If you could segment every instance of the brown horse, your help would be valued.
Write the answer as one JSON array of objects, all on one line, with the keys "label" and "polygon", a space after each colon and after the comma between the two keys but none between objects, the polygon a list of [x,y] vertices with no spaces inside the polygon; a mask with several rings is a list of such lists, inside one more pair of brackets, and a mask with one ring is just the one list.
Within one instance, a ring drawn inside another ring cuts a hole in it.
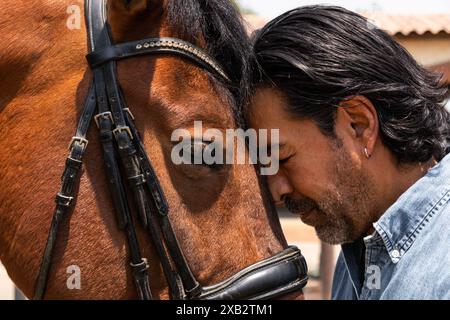
[{"label": "brown horse", "polygon": [[[86,31],[83,22],[77,27],[77,7],[83,17],[82,1],[22,0],[3,0],[0,6],[0,134],[0,258],[11,278],[27,297],[31,297],[37,272],[50,225],[54,201],[67,152],[67,144],[72,136],[92,77],[84,58],[87,51]],[[170,217],[192,271],[203,285],[217,282],[246,267],[283,249],[286,243],[264,186],[260,184],[254,167],[250,165],[227,165],[219,169],[201,165],[174,165],[170,160],[172,131],[177,128],[192,129],[195,120],[203,120],[203,127],[236,128],[236,104],[241,102],[242,92],[236,88],[229,90],[212,82],[203,70],[180,58],[169,56],[137,57],[118,63],[118,77],[129,105],[136,118],[136,123],[170,205]],[[116,224],[102,164],[102,154],[97,132],[94,127],[88,134],[89,143],[76,206],[64,225],[58,241],[46,297],[50,299],[132,299],[136,296],[128,265],[125,237]],[[109,0],[108,17],[115,43],[155,36],[179,37],[206,49],[218,60],[237,82],[244,78],[247,40],[239,17],[232,5],[222,1]],[[168,290],[154,250],[146,234],[138,229],[144,257],[149,258],[153,296],[163,299],[168,298]],[[67,290],[67,266],[78,265],[81,271],[81,290]],[[71,29],[67,23],[69,5],[72,14]],[[303,293],[297,292],[289,297],[299,298]]]}]

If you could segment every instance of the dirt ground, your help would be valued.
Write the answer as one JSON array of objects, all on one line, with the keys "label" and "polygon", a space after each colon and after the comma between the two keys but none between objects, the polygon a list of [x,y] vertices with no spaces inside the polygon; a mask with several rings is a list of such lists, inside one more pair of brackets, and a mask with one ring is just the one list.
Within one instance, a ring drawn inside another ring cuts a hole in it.
[{"label": "dirt ground", "polygon": [[[316,234],[313,228],[302,223],[300,219],[289,214],[282,210],[280,210],[280,219],[283,231],[289,244],[297,246],[301,251],[307,262],[310,278],[307,285],[304,290],[306,299],[313,299],[315,300],[324,298],[320,278],[320,261],[321,243]],[[334,265],[340,250],[340,246],[333,246],[332,250],[333,252],[332,257],[330,257],[333,269],[334,271]]]}]

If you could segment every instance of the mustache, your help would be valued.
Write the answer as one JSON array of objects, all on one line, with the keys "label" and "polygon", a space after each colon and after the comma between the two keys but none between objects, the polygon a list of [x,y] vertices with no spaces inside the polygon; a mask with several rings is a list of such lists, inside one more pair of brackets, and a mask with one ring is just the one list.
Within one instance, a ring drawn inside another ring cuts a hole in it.
[{"label": "mustache", "polygon": [[318,207],[317,203],[312,200],[308,198],[300,199],[293,199],[292,197],[286,196],[284,200],[284,203],[286,207],[291,213],[298,214],[303,214],[308,212]]}]

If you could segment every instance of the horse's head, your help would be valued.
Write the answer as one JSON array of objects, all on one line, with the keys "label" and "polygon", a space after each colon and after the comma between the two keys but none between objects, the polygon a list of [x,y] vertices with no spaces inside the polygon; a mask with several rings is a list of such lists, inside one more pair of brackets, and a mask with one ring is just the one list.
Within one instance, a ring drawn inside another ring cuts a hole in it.
[{"label": "horse's head", "polygon": [[[117,62],[118,79],[128,106],[135,117],[135,123],[169,204],[169,217],[188,264],[198,281],[205,286],[216,283],[259,261],[282,251],[287,246],[279,222],[265,186],[252,164],[175,164],[172,158],[173,147],[179,142],[171,139],[175,129],[184,129],[193,135],[200,135],[211,127],[223,132],[241,125],[240,107],[246,98],[248,40],[238,12],[229,1],[167,0],[109,0],[108,5],[108,19],[114,44],[149,37],[177,37],[202,48],[220,64],[232,82],[226,82],[187,59],[178,56],[165,54],[135,57]],[[6,89],[1,108],[1,129],[7,139],[0,140],[2,174],[0,180],[0,257],[12,279],[27,296],[31,296],[47,238],[63,163],[67,155],[67,145],[82,109],[92,77],[86,66],[86,33],[84,28],[66,28],[68,3],[41,0],[44,10],[30,10],[31,2],[22,1],[18,7],[8,0],[15,10],[8,23],[0,26],[6,37],[0,48],[5,53],[0,60],[0,72],[6,70],[11,77],[1,79],[0,86]],[[84,160],[85,173],[79,183],[79,196],[73,211],[61,225],[45,298],[134,298],[136,294],[130,270],[125,234],[118,228],[103,166],[102,148],[95,127],[88,133],[89,144]],[[167,285],[148,232],[138,226],[138,236],[143,257],[149,258],[151,286],[154,297],[168,298]],[[69,290],[67,286],[67,267],[78,266],[81,271],[81,290]],[[194,131],[194,121],[202,121],[202,131]],[[279,274],[273,271],[268,279],[280,279]],[[266,274],[258,273],[258,282]],[[26,30],[19,36],[17,30]],[[203,144],[211,143],[206,138]]]},{"label": "horse's head", "polygon": [[172,132],[177,129],[186,129],[194,135],[194,121],[202,121],[203,131],[209,128],[217,128],[225,134],[225,129],[237,127],[240,120],[239,109],[245,98],[246,55],[249,50],[247,36],[237,11],[229,1],[197,1],[193,0],[175,1],[140,0],[128,1],[119,0],[110,2],[109,17],[114,42],[132,41],[148,37],[173,37],[185,40],[204,48],[225,70],[232,80],[231,85],[214,78],[204,70],[181,58],[168,55],[140,57],[122,61],[118,64],[118,75],[125,96],[134,113],[145,144],[170,205],[170,217],[189,264],[201,283],[207,284],[219,281],[243,268],[280,251],[286,244],[278,220],[264,188],[260,183],[254,167],[250,164],[242,165],[174,164],[170,157],[174,144],[171,140]]}]

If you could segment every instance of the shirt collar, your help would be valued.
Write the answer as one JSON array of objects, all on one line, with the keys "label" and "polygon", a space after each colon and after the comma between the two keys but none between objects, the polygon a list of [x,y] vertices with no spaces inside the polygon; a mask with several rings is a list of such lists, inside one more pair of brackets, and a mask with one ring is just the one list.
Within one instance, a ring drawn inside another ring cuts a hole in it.
[{"label": "shirt collar", "polygon": [[[431,217],[443,207],[450,199],[450,155],[447,155],[424,176],[415,183],[401,195],[395,203],[390,207],[387,210],[374,225],[376,231],[381,237],[393,263],[397,263],[413,244],[419,235],[429,224]],[[379,237],[370,236],[365,239],[366,245],[371,239],[375,240]]]}]

